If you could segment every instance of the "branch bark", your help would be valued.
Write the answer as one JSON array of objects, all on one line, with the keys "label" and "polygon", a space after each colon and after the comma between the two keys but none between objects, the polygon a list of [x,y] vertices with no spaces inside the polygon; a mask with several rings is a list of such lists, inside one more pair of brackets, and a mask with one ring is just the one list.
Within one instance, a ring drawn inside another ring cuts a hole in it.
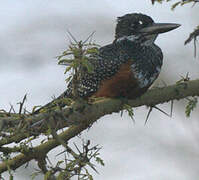
[{"label": "branch bark", "polygon": [[[107,114],[110,114],[114,112],[118,112],[123,109],[124,101],[120,99],[115,99],[101,98],[93,103],[82,106],[78,107],[73,107],[72,110],[68,108],[62,110],[58,110],[49,114],[43,113],[37,117],[33,116],[27,117],[29,122],[32,118],[34,119],[38,117],[40,121],[42,116],[48,119],[53,116],[56,122],[60,121],[61,117],[66,117],[65,122],[61,123],[60,128],[67,127],[71,122],[75,122],[75,125],[70,126],[69,128],[60,134],[59,133],[59,138],[65,141],[65,142],[69,140],[77,135],[81,132],[89,127],[101,117]],[[127,100],[125,103],[133,107],[138,107],[143,105],[152,106],[163,103],[173,100],[179,100],[189,96],[199,96],[199,80],[191,80],[193,81],[188,81],[173,85],[162,88],[155,88],[148,91],[144,95],[139,98],[132,100]],[[33,148],[30,152],[22,153],[7,161],[0,164],[0,174],[5,171],[7,171],[9,166],[13,170],[33,159],[38,159],[42,156],[44,156],[51,150],[60,145],[59,142],[54,139],[50,139],[44,143]],[[47,130],[47,127],[42,127],[42,131]],[[26,137],[25,133],[23,137],[22,139]]]}]

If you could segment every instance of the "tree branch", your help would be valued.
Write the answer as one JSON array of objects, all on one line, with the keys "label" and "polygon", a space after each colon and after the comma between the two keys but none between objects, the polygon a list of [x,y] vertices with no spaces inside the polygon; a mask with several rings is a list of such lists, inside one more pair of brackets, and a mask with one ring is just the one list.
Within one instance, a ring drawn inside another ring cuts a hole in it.
[{"label": "tree branch", "polygon": [[[96,121],[101,117],[107,114],[110,114],[114,112],[118,112],[124,108],[124,104],[121,99],[113,99],[101,98],[96,101],[92,104],[88,104],[82,108],[76,107],[69,111],[68,108],[61,110],[57,110],[56,112],[52,112],[50,115],[46,113],[40,114],[43,116],[49,117],[53,117],[56,122],[59,122],[59,119],[57,115],[61,113],[60,117],[66,116],[67,118],[66,122],[61,123],[58,129],[68,126],[68,122],[75,122],[79,124],[73,125],[59,135],[59,138],[66,142],[80,133],[89,127]],[[199,96],[199,80],[191,80],[193,81],[182,82],[184,83],[177,84],[162,88],[155,88],[150,90],[142,96],[134,100],[127,100],[126,103],[133,107],[137,107],[143,105],[152,106],[170,101],[171,100],[179,100],[189,96]],[[37,159],[36,160],[42,156],[44,156],[51,150],[61,144],[55,139],[49,139],[48,141],[40,145],[35,147],[29,151],[23,154],[22,153],[7,161],[0,164],[0,173],[7,171],[9,166],[11,169],[15,169],[33,159]],[[47,127],[42,127],[42,131],[47,130]],[[27,120],[31,120],[30,116]],[[39,120],[41,118],[39,114]],[[24,134],[24,139],[26,136]],[[35,116],[32,118],[36,118]]]}]

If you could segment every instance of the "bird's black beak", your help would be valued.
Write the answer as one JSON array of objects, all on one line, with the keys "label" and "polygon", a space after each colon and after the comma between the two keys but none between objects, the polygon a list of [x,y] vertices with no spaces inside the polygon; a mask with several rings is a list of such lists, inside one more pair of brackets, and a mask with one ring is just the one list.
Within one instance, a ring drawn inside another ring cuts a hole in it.
[{"label": "bird's black beak", "polygon": [[152,25],[141,29],[142,30],[138,31],[144,34],[158,34],[167,32],[175,29],[179,27],[180,25],[181,24],[167,23],[153,23]]}]

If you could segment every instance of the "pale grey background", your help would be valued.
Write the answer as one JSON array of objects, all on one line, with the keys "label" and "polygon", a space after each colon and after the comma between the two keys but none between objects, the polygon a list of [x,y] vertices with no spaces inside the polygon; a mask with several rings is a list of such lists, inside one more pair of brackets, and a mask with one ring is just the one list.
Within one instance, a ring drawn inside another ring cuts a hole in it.
[{"label": "pale grey background", "polygon": [[[67,46],[68,41],[67,36],[67,30],[70,30],[78,40],[85,39],[91,32],[96,31],[94,38],[101,46],[112,42],[114,35],[114,30],[117,16],[121,16],[127,13],[140,12],[148,14],[157,22],[170,22],[182,24],[181,28],[163,35],[159,36],[156,42],[162,49],[164,53],[164,63],[161,74],[155,85],[163,86],[162,79],[168,84],[174,83],[189,71],[192,79],[198,78],[198,74],[199,57],[194,60],[193,53],[193,45],[184,46],[183,44],[189,33],[199,24],[197,15],[198,9],[197,5],[192,9],[190,4],[182,8],[178,7],[173,13],[170,9],[171,3],[159,4],[152,6],[150,0],[137,1],[133,0],[98,0],[94,1],[88,0],[75,0],[71,1],[63,0],[56,1],[44,0],[36,0],[32,1],[28,0],[13,1],[2,1],[0,8],[1,25],[0,28],[0,81],[1,86],[0,91],[0,97],[1,101],[0,108],[9,109],[11,103],[17,108],[16,103],[20,101],[26,92],[28,95],[28,101],[25,106],[30,109],[35,105],[41,105],[50,101],[53,95],[58,95],[66,89],[65,82],[64,83],[63,67],[57,66],[55,56],[59,55]],[[90,139],[93,145],[98,144],[104,147],[101,152],[101,156],[105,162],[105,167],[98,167],[100,175],[93,173],[96,180],[179,180],[197,180],[199,175],[199,168],[198,164],[199,160],[198,117],[198,107],[188,120],[185,116],[184,111],[185,101],[175,102],[173,118],[169,118],[155,110],[152,113],[147,126],[143,126],[148,110],[146,107],[135,108],[135,125],[126,114],[121,119],[120,114],[113,114],[102,118],[88,131],[83,132],[81,137]],[[21,168],[17,170],[16,180],[28,180],[29,176],[36,166],[33,160],[27,169]],[[52,156],[52,161],[63,158],[61,156],[54,158],[54,155],[60,152],[62,148],[58,148],[49,154]],[[169,111],[169,104],[165,104],[158,107],[162,107],[165,111]],[[77,143],[81,140],[76,139]],[[42,179],[39,176],[37,180]]]}]

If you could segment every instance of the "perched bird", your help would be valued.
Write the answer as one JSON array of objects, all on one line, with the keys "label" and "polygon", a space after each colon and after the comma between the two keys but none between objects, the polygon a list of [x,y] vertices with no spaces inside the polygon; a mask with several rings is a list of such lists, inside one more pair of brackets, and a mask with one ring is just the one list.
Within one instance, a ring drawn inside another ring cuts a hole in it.
[{"label": "perched bird", "polygon": [[[93,65],[94,69],[92,73],[86,73],[80,80],[78,86],[78,95],[81,97],[88,97],[92,96],[97,97],[122,97],[135,98],[143,94],[148,89],[158,76],[160,72],[162,64],[163,56],[161,49],[156,45],[154,43],[155,39],[157,38],[158,34],[170,31],[180,26],[179,24],[161,23],[154,23],[151,17],[143,14],[134,13],[130,14],[127,14],[117,19],[117,23],[114,43],[101,47],[98,54],[95,59],[91,58],[90,63]],[[72,97],[72,86],[71,82],[63,95],[65,97]]]},{"label": "perched bird", "polygon": [[[155,23],[151,17],[140,13],[134,13],[130,14],[127,14],[119,18],[118,16],[115,34],[115,40],[111,44],[101,47],[98,54],[90,58],[89,62],[93,67],[93,73],[84,73],[77,85],[77,90],[78,96],[83,98],[96,97],[119,97],[136,98],[142,95],[149,88],[159,75],[161,68],[163,59],[163,55],[161,50],[154,42],[160,33],[164,33],[177,28],[181,25],[177,24],[165,23]],[[60,96],[58,98],[68,97],[73,99],[72,88],[72,81],[68,86],[67,90]]]}]

